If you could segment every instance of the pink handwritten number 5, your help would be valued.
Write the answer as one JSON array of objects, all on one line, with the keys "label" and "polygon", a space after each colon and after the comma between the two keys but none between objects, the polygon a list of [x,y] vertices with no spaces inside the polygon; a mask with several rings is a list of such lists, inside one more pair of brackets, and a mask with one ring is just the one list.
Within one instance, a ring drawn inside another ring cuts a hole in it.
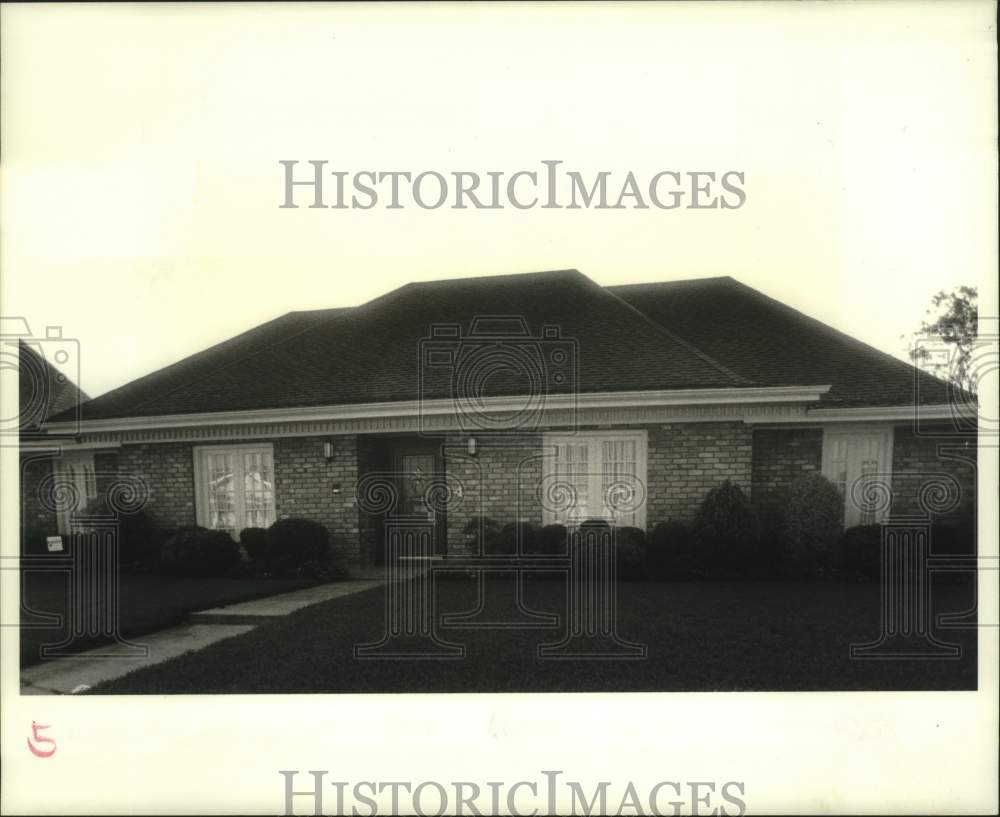
[{"label": "pink handwritten number 5", "polygon": [[[51,757],[56,751],[56,743],[54,739],[39,734],[41,730],[45,730],[51,727],[47,725],[41,725],[32,720],[32,728],[33,738],[27,738],[27,744],[29,749],[35,756],[43,758]],[[42,744],[50,744],[51,748],[45,749],[40,746]]]}]

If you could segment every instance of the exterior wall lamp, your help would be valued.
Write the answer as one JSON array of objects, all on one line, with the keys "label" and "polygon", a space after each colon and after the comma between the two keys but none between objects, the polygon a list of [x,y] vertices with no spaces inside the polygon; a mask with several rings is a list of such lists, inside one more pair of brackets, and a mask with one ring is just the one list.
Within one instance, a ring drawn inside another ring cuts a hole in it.
[{"label": "exterior wall lamp", "polygon": [[470,436],[467,441],[467,451],[470,456],[476,456],[478,449],[478,445],[477,441],[475,437]]},{"label": "exterior wall lamp", "polygon": [[335,450],[333,442],[329,441],[325,441],[323,445],[323,455],[326,460],[331,460],[334,456]]}]

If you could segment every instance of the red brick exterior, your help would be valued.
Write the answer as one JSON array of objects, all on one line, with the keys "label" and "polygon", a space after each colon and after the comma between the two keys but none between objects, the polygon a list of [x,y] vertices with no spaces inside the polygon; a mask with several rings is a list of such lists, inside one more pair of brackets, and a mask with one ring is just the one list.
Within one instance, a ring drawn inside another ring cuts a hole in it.
[{"label": "red brick exterior", "polygon": [[[276,512],[278,518],[305,518],[322,523],[328,528],[337,553],[353,563],[361,561],[358,511],[355,502],[355,489],[358,479],[358,442],[355,434],[333,437],[288,437],[273,440],[276,490]],[[324,444],[328,442],[333,442],[333,455],[328,461],[324,454]]]},{"label": "red brick exterior", "polygon": [[[741,422],[655,423],[648,426],[646,527],[670,520],[691,521],[708,491],[728,479],[744,488],[761,514],[779,515],[787,489],[798,475],[822,468],[822,431],[814,428],[788,429],[753,428]],[[382,518],[359,510],[356,498],[359,475],[386,470],[393,437],[341,436],[273,438],[277,518],[304,517],[326,525],[339,552],[353,565],[369,566],[380,562]],[[473,457],[467,453],[467,436],[454,435],[443,442],[445,468],[451,492],[447,507],[448,552],[462,553],[469,541],[464,528],[478,514],[491,518],[501,525],[518,520],[541,525],[544,517],[538,494],[542,473],[542,433],[512,438],[478,437],[479,449]],[[141,478],[149,489],[147,511],[164,528],[196,523],[193,443],[123,444],[114,454],[97,454],[97,472],[113,471]],[[893,513],[916,513],[921,485],[934,474],[947,474],[961,487],[960,514],[975,506],[975,443],[915,436],[907,425],[895,428],[893,451]],[[50,461],[25,459],[22,466],[22,519],[24,524],[56,528],[54,515],[38,502],[37,485],[51,469]],[[333,442],[332,457],[325,457],[326,442]],[[955,454],[938,453],[944,442]]]},{"label": "red brick exterior", "polygon": [[809,472],[819,472],[822,467],[823,433],[821,429],[808,428],[784,429],[768,429],[758,428],[753,431],[752,472],[752,496],[754,506],[765,525],[773,525],[781,515],[787,498],[788,489],[798,477]]},{"label": "red brick exterior", "polygon": [[707,492],[728,479],[748,493],[751,489],[752,438],[750,427],[741,422],[708,422],[685,424],[666,424],[647,427],[649,438],[647,458],[648,481],[647,526],[652,529],[658,523],[673,520],[691,522]]},{"label": "red brick exterior", "polygon": [[515,437],[479,438],[479,447],[474,457],[468,454],[466,437],[450,437],[445,444],[446,470],[453,494],[448,506],[447,528],[449,552],[468,552],[470,544],[464,528],[477,516],[487,517],[502,525],[517,521],[525,521],[537,526],[543,522],[542,506],[537,496],[542,476],[542,438],[540,433]]},{"label": "red brick exterior", "polygon": [[158,443],[154,444],[124,445],[118,450],[118,468],[121,475],[143,480],[148,490],[148,499],[145,509],[161,527],[172,528],[196,524],[194,469],[192,443]]},{"label": "red brick exterior", "polygon": [[[914,515],[930,511],[935,518],[964,516],[974,513],[976,505],[977,473],[976,437],[957,437],[916,435],[911,425],[897,426],[894,430],[892,474],[893,503],[891,512],[895,515]],[[935,497],[934,484],[947,487],[949,494],[956,485],[958,493],[954,509],[944,514],[934,513],[935,509],[954,504],[940,495]]]}]

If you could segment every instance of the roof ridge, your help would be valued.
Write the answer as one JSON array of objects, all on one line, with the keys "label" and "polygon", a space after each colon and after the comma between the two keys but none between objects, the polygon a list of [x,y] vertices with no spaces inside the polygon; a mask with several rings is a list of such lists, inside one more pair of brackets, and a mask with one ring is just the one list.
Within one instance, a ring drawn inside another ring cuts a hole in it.
[{"label": "roof ridge", "polygon": [[691,278],[641,282],[637,282],[626,284],[618,284],[610,285],[604,288],[611,290],[617,290],[633,288],[650,287],[660,287],[678,284],[684,284],[698,282],[721,281],[731,281],[739,283],[737,279],[729,275],[720,275],[718,276],[708,276],[695,278]]},{"label": "roof ridge", "polygon": [[577,276],[589,280],[589,278],[577,269],[572,267],[557,269],[510,273],[501,273],[479,276],[470,276],[451,278],[440,278],[423,281],[413,281],[406,285],[414,287],[431,286],[477,282],[485,282],[503,279],[517,280],[522,278],[547,276],[554,277],[560,276],[564,277]]},{"label": "roof ridge", "polygon": [[755,382],[736,373],[685,339],[677,335],[613,292],[608,288],[600,285],[584,276],[607,296],[614,299],[638,316],[657,332],[664,335],[673,342],[681,346],[711,366],[724,374],[736,383],[742,385],[750,385]]}]

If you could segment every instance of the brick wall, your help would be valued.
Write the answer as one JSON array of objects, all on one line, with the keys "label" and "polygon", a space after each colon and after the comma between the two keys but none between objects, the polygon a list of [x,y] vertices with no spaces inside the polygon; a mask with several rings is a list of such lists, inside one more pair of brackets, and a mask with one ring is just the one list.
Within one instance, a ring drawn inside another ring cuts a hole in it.
[{"label": "brick wall", "polygon": [[671,520],[691,521],[708,491],[728,479],[750,494],[751,490],[752,434],[750,427],[741,422],[713,422],[647,426],[649,440],[647,469],[648,473],[647,525],[650,529],[660,522]]},{"label": "brick wall", "polygon": [[[750,428],[741,422],[711,423],[650,425],[645,427],[648,435],[647,464],[647,526],[651,528],[660,522],[670,519],[691,520],[708,491],[728,479],[751,492],[752,439]],[[513,440],[504,437],[493,443],[482,437],[477,455],[471,458],[464,451],[464,438],[449,439],[446,458],[449,481],[462,487],[463,498],[449,509],[448,522],[449,553],[461,550],[465,543],[464,528],[470,519],[480,514],[504,524],[519,519],[537,525],[542,524],[542,509],[538,495],[542,471],[542,435],[530,435]]]},{"label": "brick wall", "polygon": [[[892,513],[904,515],[921,513],[920,493],[932,487],[936,476],[943,475],[951,480],[936,482],[951,486],[957,483],[960,494],[958,505],[948,516],[958,516],[973,513],[975,508],[977,479],[976,468],[976,441],[975,436],[960,438],[917,436],[911,426],[898,426],[894,429],[892,479],[893,498]],[[932,494],[930,498],[933,506],[934,498]]]},{"label": "brick wall", "polygon": [[821,429],[755,429],[753,433],[752,494],[754,506],[764,519],[780,516],[786,501],[789,488],[796,478],[807,472],[819,472],[822,467],[823,433]]},{"label": "brick wall", "polygon": [[[339,552],[355,564],[360,560],[358,515],[354,502],[354,490],[357,479],[357,438],[353,434],[335,437],[299,437],[277,438],[272,441],[274,454],[276,513],[278,518],[298,517],[311,519],[326,525]],[[187,443],[123,445],[118,452],[118,467],[121,474],[139,476],[149,487],[149,499],[146,509],[162,527],[196,524],[193,444]],[[334,456],[328,461],[324,455],[324,442],[334,443]]]},{"label": "brick wall", "polygon": [[448,548],[450,553],[468,552],[471,545],[464,529],[470,520],[481,515],[492,519],[502,526],[513,521],[527,521],[537,526],[542,524],[542,509],[536,496],[542,473],[542,447],[540,434],[513,437],[477,438],[479,449],[474,457],[467,453],[467,437],[448,438],[444,448],[447,476],[452,493],[447,516]]},{"label": "brick wall", "polygon": [[145,509],[162,528],[170,528],[196,524],[194,471],[191,443],[150,444],[124,445],[118,449],[118,471],[123,476],[132,476],[144,481],[148,489],[148,501]]},{"label": "brick wall", "polygon": [[[740,422],[647,425],[647,527],[672,519],[691,521],[707,492],[728,479],[741,486],[760,510],[780,510],[785,490],[799,473],[821,469],[822,432],[816,429],[756,430]],[[340,550],[352,564],[376,564],[381,546],[381,521],[359,512],[354,499],[359,474],[384,469],[386,439],[377,444],[369,438],[346,435],[333,437],[294,437],[273,439],[277,517],[305,517],[326,524]],[[542,473],[541,434],[493,440],[480,436],[477,456],[468,456],[465,436],[455,436],[444,442],[446,469],[453,493],[448,508],[449,552],[461,552],[469,540],[463,531],[471,518],[482,514],[504,524],[519,519],[539,526],[543,519],[537,491]],[[192,445],[185,443],[123,445],[116,454],[119,472],[143,477],[149,488],[148,511],[165,527],[195,523],[195,495]],[[916,438],[906,426],[895,430],[893,466],[896,513],[909,513],[917,509],[917,495],[926,475],[942,472],[952,475],[962,487],[963,509],[975,504],[975,471],[973,463],[939,458],[937,449],[941,439]],[[44,477],[48,464],[43,461],[25,466],[21,509],[26,520],[44,521],[45,513],[34,498],[32,484]],[[334,455],[327,461],[323,448],[326,441],[334,442]],[[969,452],[974,462],[974,443]]]},{"label": "brick wall", "polygon": [[[278,518],[300,517],[320,522],[328,528],[337,551],[353,564],[359,564],[362,560],[358,511],[355,502],[355,489],[358,477],[358,441],[355,434],[332,437],[298,437],[278,438],[273,441],[276,490],[276,510]],[[325,442],[332,442],[334,447],[333,457],[327,461],[324,455]]]}]

